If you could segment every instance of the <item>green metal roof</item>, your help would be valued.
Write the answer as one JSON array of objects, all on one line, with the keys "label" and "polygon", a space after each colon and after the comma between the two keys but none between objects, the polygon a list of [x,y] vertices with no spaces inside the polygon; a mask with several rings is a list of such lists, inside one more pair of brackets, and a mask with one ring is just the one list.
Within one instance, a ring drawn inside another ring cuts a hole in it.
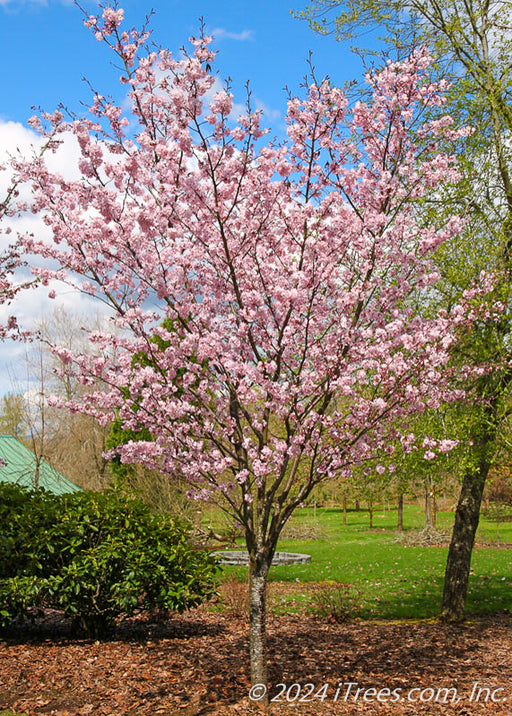
[{"label": "green metal roof", "polygon": [[[36,456],[17,439],[10,435],[0,435],[0,481],[14,483],[26,487],[35,488],[36,462]],[[48,462],[41,460],[39,467],[39,487],[58,495],[80,491],[81,489],[52,467]]]}]

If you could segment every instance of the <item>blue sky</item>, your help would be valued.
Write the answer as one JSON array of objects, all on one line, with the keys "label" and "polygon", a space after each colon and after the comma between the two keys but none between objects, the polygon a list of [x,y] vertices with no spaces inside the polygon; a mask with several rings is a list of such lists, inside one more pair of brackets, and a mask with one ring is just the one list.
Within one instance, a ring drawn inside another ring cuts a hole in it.
[{"label": "blue sky", "polygon": [[[286,103],[285,84],[294,92],[307,70],[306,62],[310,50],[319,76],[329,75],[337,84],[361,75],[361,61],[349,49],[332,38],[315,35],[305,21],[295,20],[289,10],[304,8],[305,0],[260,0],[253,2],[238,0],[217,0],[213,3],[202,0],[126,0],[120,4],[125,10],[126,25],[139,26],[152,7],[155,12],[151,22],[155,41],[178,53],[191,34],[198,34],[199,18],[203,16],[208,30],[216,36],[215,47],[219,50],[218,65],[222,76],[231,75],[236,91],[235,101],[243,101],[243,85],[250,80],[254,98],[268,109],[268,119],[274,124],[284,117]],[[111,65],[109,53],[82,24],[81,12],[70,0],[0,0],[0,51],[3,79],[0,119],[26,123],[33,105],[52,111],[60,102],[78,111],[80,100],[87,101],[90,96],[87,88],[81,80],[84,75],[103,93],[117,93],[117,72]],[[93,14],[97,9],[96,3],[84,0],[82,6]]]}]

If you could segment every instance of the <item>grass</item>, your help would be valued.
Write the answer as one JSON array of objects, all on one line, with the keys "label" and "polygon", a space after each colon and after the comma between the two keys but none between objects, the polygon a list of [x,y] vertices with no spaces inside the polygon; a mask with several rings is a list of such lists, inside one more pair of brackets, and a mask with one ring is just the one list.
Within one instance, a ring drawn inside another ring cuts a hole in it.
[{"label": "grass", "polygon": [[[271,567],[269,581],[285,582],[305,585],[303,594],[295,587],[290,595],[281,599],[280,611],[297,611],[315,601],[314,592],[305,588],[307,583],[316,582],[350,584],[350,593],[356,605],[354,615],[366,619],[423,619],[436,617],[440,612],[447,547],[407,546],[397,541],[396,522],[396,511],[374,511],[374,529],[369,529],[367,511],[348,511],[346,527],[342,525],[342,510],[334,508],[303,509],[293,516],[291,525],[294,535],[317,533],[319,537],[312,539],[283,539],[277,550],[306,553],[312,556],[312,563]],[[477,546],[474,551],[467,603],[468,614],[480,614],[512,609],[512,574],[510,568],[511,551],[493,546],[478,546],[478,542],[487,545],[496,541],[496,524],[483,515],[477,537]],[[423,526],[423,512],[416,506],[406,506],[406,535]],[[448,541],[454,513],[442,512],[438,514],[437,528],[446,531]],[[512,522],[504,522],[500,527],[500,543],[512,543]],[[226,578],[244,580],[247,574],[246,568],[225,568]]]}]

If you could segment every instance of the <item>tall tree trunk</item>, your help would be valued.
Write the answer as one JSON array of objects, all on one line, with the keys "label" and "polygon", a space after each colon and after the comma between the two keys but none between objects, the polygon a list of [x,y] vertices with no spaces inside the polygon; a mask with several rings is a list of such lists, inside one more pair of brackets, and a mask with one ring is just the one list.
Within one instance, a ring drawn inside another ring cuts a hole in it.
[{"label": "tall tree trunk", "polygon": [[403,521],[404,501],[404,497],[402,492],[399,496],[398,501],[398,520],[397,527],[398,531],[403,532],[404,530]]},{"label": "tall tree trunk", "polygon": [[425,492],[425,516],[424,525],[425,529],[430,529],[434,527],[433,500],[433,494],[432,489],[430,484],[427,484]]},{"label": "tall tree trunk", "polygon": [[[262,684],[267,687],[267,648],[266,625],[266,590],[268,570],[270,565],[269,560],[260,554],[250,555],[249,564],[249,604],[250,620],[249,635],[250,657],[251,685]],[[263,698],[260,703],[264,703]]]},{"label": "tall tree trunk", "polygon": [[373,528],[373,503],[370,499],[370,501],[368,501],[369,521],[369,527],[372,528]]},{"label": "tall tree trunk", "polygon": [[39,490],[40,478],[40,467],[41,459],[39,455],[36,455],[36,462],[34,476],[34,488],[37,492]]},{"label": "tall tree trunk", "polygon": [[472,466],[466,470],[463,478],[461,490],[456,510],[455,519],[446,567],[441,617],[446,621],[459,622],[464,619],[472,552],[479,521],[480,511],[485,484],[490,469],[495,448],[496,436],[496,417],[498,400],[494,399],[489,404],[472,432],[478,434],[472,439],[475,459]]},{"label": "tall tree trunk", "polygon": [[346,526],[347,522],[347,497],[345,493],[343,496],[343,526]]},{"label": "tall tree trunk", "polygon": [[455,520],[446,567],[443,596],[442,617],[447,621],[463,621],[465,613],[465,608],[472,553],[477,529],[479,523],[480,509],[488,469],[483,473],[479,471],[469,471],[465,474],[455,516]]}]

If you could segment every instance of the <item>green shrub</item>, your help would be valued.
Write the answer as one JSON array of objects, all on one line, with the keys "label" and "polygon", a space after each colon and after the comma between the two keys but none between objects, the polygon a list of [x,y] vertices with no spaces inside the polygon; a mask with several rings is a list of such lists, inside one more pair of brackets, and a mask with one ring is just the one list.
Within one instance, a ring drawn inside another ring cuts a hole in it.
[{"label": "green shrub", "polygon": [[0,485],[0,624],[5,625],[26,616],[28,607],[49,607],[61,610],[73,619],[76,626],[90,634],[99,635],[120,615],[131,615],[140,610],[149,609],[170,610],[180,612],[197,605],[214,594],[214,579],[217,566],[215,559],[206,552],[193,550],[188,544],[189,526],[166,515],[154,515],[142,501],[115,491],[78,493],[56,496],[43,492],[28,492],[17,487]]},{"label": "green shrub", "polygon": [[25,616],[28,608],[41,606],[41,593],[44,580],[35,576],[15,576],[4,580],[0,580],[0,626],[4,626],[21,616]]},{"label": "green shrub", "polygon": [[0,579],[17,576],[49,573],[54,568],[55,556],[55,547],[59,553],[59,545],[47,545],[47,535],[55,523],[57,514],[56,498],[50,493],[25,489],[15,485],[0,483]]}]

